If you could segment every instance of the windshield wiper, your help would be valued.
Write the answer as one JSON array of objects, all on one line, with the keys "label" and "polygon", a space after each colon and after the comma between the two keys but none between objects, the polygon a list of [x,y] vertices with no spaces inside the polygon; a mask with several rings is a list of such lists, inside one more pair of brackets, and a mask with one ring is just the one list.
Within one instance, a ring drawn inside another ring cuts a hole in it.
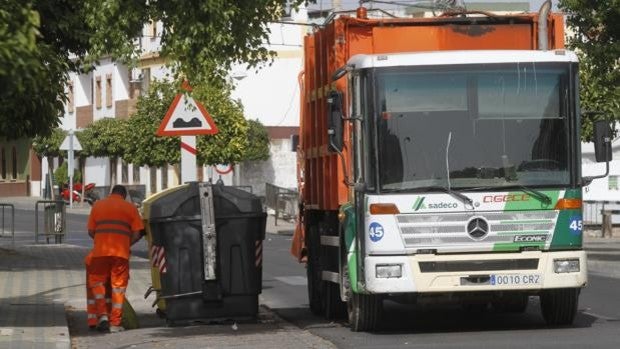
[{"label": "windshield wiper", "polygon": [[458,199],[462,202],[471,205],[473,208],[473,200],[467,196],[459,192],[444,186],[430,186],[426,187],[420,188],[420,191],[426,192],[433,191],[440,191],[448,194]]},{"label": "windshield wiper", "polygon": [[550,197],[544,193],[538,190],[522,185],[515,185],[513,186],[503,187],[506,188],[513,188],[518,189],[528,194],[538,200],[542,203],[547,206],[551,204],[552,201]]}]

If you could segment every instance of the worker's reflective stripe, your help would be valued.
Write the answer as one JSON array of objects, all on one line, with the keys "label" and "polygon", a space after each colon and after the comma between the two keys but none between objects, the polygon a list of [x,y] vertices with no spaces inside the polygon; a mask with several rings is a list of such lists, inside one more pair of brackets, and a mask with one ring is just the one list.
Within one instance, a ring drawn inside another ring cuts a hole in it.
[{"label": "worker's reflective stripe", "polygon": [[116,234],[124,235],[128,237],[131,237],[131,233],[130,232],[118,229],[110,229],[104,228],[106,229],[95,229],[94,233],[97,234],[105,233]]},{"label": "worker's reflective stripe", "polygon": [[122,303],[113,303],[112,306],[112,308],[121,309],[122,309]]},{"label": "worker's reflective stripe", "polygon": [[87,304],[90,305],[96,304],[95,303],[95,301],[90,299],[88,301],[87,299]]},{"label": "worker's reflective stripe", "polygon": [[95,314],[88,314],[88,319],[96,319],[97,317],[97,315]]},{"label": "worker's reflective stripe", "polygon": [[102,220],[100,221],[96,221],[95,224],[96,226],[100,225],[109,224],[114,224],[123,226],[130,230],[131,229],[131,225],[128,223],[124,221],[118,220]]},{"label": "worker's reflective stripe", "polygon": [[91,288],[100,287],[100,286],[104,286],[104,283],[102,282],[95,282],[97,283],[93,283],[91,286]]},{"label": "worker's reflective stripe", "polygon": [[105,295],[99,294],[95,294],[94,297],[96,299],[104,299],[105,297]]},{"label": "worker's reflective stripe", "polygon": [[114,288],[113,287],[112,292],[117,293],[124,293],[126,290],[126,288]]}]

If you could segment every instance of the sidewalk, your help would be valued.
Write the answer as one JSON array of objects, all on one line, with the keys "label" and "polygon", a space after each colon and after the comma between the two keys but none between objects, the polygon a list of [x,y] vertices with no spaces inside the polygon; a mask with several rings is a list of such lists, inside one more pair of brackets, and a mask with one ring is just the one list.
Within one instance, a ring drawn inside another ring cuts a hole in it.
[{"label": "sidewalk", "polygon": [[[25,348],[62,349],[97,348],[146,348],[159,347],[182,348],[283,348],[295,347],[312,348],[335,348],[332,344],[281,319],[267,308],[261,306],[258,321],[179,327],[168,327],[163,319],[158,318],[152,305],[154,294],[145,300],[143,296],[151,281],[149,260],[135,256],[131,258],[131,278],[127,292],[127,296],[137,313],[142,328],[115,334],[102,334],[87,330],[85,307],[85,275],[83,259],[87,252],[87,248],[64,244],[52,245],[17,244],[13,248],[8,244],[0,245],[0,349]],[[291,223],[279,220],[277,227],[271,215],[266,223],[269,233],[289,234],[294,229]],[[10,202],[18,209],[34,210],[34,204],[39,198],[2,198],[0,202]],[[71,213],[88,214],[83,208]]]},{"label": "sidewalk", "polygon": [[[37,200],[38,201],[49,201],[51,200],[39,197],[0,197],[0,203],[12,204],[16,210],[35,210]],[[74,202],[71,208],[67,202],[66,209],[67,213],[88,215],[90,212],[90,206],[86,203],[79,203]]]}]

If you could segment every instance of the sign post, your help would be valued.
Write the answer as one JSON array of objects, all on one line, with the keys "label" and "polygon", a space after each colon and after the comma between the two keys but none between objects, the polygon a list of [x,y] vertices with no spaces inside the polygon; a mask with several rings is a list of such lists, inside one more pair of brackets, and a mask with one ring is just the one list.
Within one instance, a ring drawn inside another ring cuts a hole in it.
[{"label": "sign post", "polygon": [[[162,136],[181,136],[181,182],[184,183],[192,181],[196,181],[196,135],[217,134],[218,130],[212,118],[203,105],[191,97],[181,93],[176,95],[164,118],[157,131],[157,135]],[[192,90],[186,87],[187,91]]]},{"label": "sign post", "polygon": [[68,162],[67,171],[69,179],[69,188],[68,186],[70,208],[73,208],[73,185],[74,163],[74,151],[81,151],[82,147],[77,138],[74,139],[74,132],[72,129],[68,131],[68,134],[63,141],[60,147],[61,150],[68,150]]}]

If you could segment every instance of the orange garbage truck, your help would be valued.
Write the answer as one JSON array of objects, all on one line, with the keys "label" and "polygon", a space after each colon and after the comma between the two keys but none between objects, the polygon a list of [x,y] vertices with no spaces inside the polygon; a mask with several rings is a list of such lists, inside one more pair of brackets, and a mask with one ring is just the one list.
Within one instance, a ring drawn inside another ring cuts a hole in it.
[{"label": "orange garbage truck", "polygon": [[[299,215],[290,253],[307,265],[309,307],[313,313],[332,318],[347,315],[352,331],[369,331],[378,327],[384,299],[425,302],[439,300],[457,302],[467,309],[495,308],[507,312],[524,312],[531,296],[540,297],[541,314],[549,325],[571,324],[576,314],[580,290],[587,284],[586,255],[582,247],[582,187],[593,179],[581,176],[580,125],[577,55],[564,48],[563,14],[551,13],[549,1],[536,13],[498,15],[482,12],[448,11],[431,18],[370,18],[371,11],[360,6],[355,13],[333,16],[304,37],[304,69],[300,75],[301,107],[298,155]],[[597,162],[610,160],[609,125],[596,124]]]}]

